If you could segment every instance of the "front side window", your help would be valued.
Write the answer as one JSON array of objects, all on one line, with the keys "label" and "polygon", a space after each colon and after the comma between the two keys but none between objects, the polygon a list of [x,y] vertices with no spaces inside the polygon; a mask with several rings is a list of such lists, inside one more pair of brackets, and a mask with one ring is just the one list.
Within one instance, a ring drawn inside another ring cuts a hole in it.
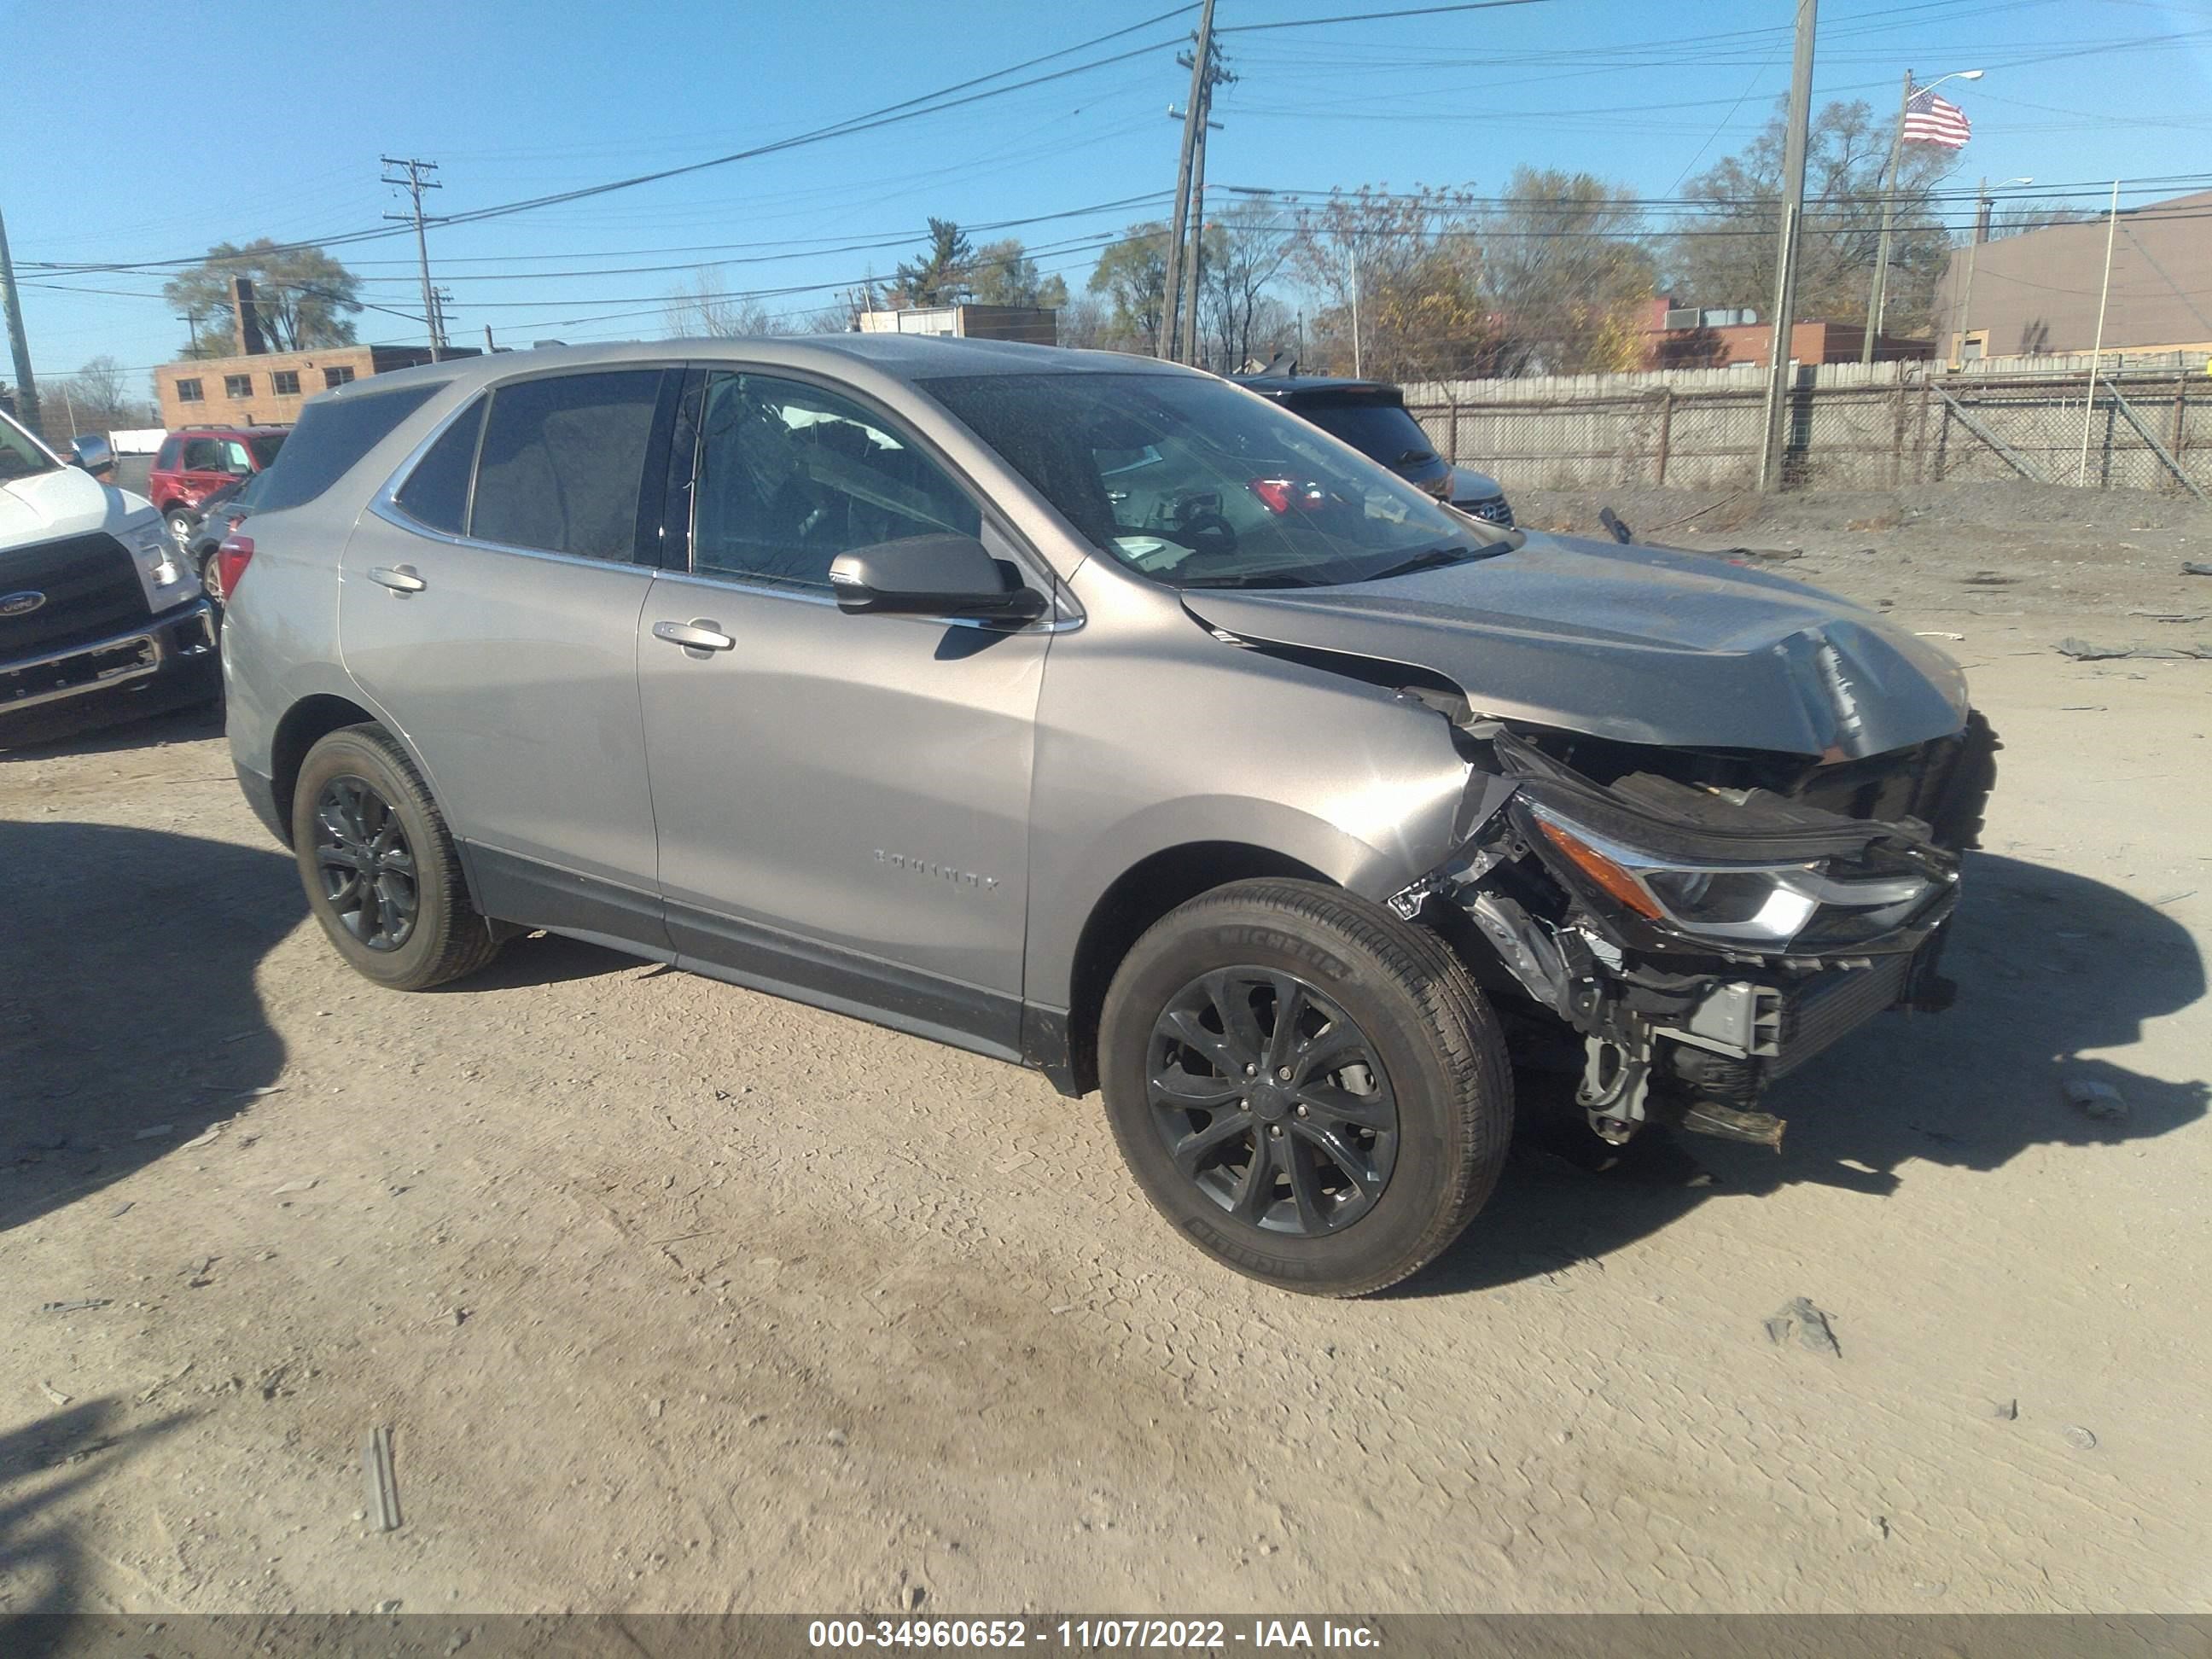
[{"label": "front side window", "polygon": [[230,398],[244,398],[252,396],[252,378],[250,374],[234,374],[225,376],[225,396]]},{"label": "front side window", "polygon": [[498,388],[493,397],[482,442],[468,534],[505,545],[626,562],[635,556],[638,499],[663,373],[658,368],[562,375],[521,381]]},{"label": "front side window", "polygon": [[272,371],[272,392],[277,395],[297,396],[301,390],[300,376],[296,370]]},{"label": "front side window", "polygon": [[236,440],[225,440],[222,443],[222,469],[234,476],[243,477],[256,470],[246,443]]},{"label": "front side window", "polygon": [[1495,540],[1393,473],[1345,453],[1306,422],[1259,398],[1218,380],[1160,373],[1060,373],[933,379],[925,389],[1025,478],[1093,545],[1146,576],[1172,586],[1316,586],[1372,580],[1415,563],[1447,562],[1499,551]]},{"label": "front side window", "polygon": [[980,535],[980,513],[972,501],[936,465],[875,415],[848,398],[795,381],[745,374],[721,374],[708,380],[702,415],[693,520],[692,565],[697,573],[739,576],[804,588],[828,590],[830,565],[841,553],[887,541],[939,533]]},{"label": "front side window", "polygon": [[196,403],[204,401],[203,382],[198,378],[182,378],[175,382],[176,397],[180,403]]}]

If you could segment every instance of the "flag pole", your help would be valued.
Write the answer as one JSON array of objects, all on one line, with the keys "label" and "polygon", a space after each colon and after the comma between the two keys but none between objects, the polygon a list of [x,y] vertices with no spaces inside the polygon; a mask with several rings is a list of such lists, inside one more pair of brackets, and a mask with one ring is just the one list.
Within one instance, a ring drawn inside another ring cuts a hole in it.
[{"label": "flag pole", "polygon": [[2101,340],[2106,318],[2117,222],[2117,207],[2120,180],[2114,179],[2108,216],[2108,232],[2098,316],[2090,368],[2079,465],[2077,470],[2077,488],[2085,486],[2087,462],[2094,422],[2095,387],[2101,354]]},{"label": "flag pole", "polygon": [[1869,297],[1863,336],[1860,361],[1863,366],[1873,362],[1875,340],[1885,307],[1887,271],[1890,258],[1894,220],[1895,194],[1901,158],[1902,135],[1913,90],[1912,72],[1909,70],[1905,73],[1899,109],[1889,156],[1876,260],[1870,282]]}]

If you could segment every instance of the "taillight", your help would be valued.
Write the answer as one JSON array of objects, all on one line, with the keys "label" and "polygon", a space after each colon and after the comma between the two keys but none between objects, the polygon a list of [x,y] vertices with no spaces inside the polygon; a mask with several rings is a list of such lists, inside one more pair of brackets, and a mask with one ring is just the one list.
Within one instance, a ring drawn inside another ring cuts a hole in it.
[{"label": "taillight", "polygon": [[234,532],[224,538],[216,549],[212,560],[213,579],[211,586],[214,597],[227,603],[235,592],[237,584],[253,556],[254,543],[252,538]]},{"label": "taillight", "polygon": [[1328,504],[1328,491],[1318,482],[1283,477],[1267,477],[1250,480],[1248,487],[1271,513],[1280,515],[1295,511],[1310,513],[1318,511]]}]

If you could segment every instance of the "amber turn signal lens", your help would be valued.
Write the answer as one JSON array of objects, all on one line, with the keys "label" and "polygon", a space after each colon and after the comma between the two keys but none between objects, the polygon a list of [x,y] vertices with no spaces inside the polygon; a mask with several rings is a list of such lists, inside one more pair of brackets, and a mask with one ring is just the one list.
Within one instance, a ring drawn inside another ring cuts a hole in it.
[{"label": "amber turn signal lens", "polygon": [[1650,920],[1662,919],[1659,907],[1626,870],[1549,819],[1540,817],[1535,819],[1541,833],[1601,889],[1637,914]]}]

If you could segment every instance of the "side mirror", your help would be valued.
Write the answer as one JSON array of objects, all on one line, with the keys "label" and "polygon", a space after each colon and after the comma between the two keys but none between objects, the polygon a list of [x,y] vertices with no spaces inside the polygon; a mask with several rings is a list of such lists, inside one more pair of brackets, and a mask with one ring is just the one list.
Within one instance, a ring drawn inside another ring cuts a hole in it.
[{"label": "side mirror", "polygon": [[1045,596],[1027,586],[1010,587],[998,564],[981,542],[965,535],[939,534],[905,538],[858,550],[839,556],[830,567],[830,581],[841,609],[852,614],[884,613],[1026,623],[1043,615],[1049,606]]},{"label": "side mirror", "polygon": [[116,467],[115,455],[109,440],[103,434],[94,434],[78,436],[72,441],[73,464],[96,477],[113,473]]}]

